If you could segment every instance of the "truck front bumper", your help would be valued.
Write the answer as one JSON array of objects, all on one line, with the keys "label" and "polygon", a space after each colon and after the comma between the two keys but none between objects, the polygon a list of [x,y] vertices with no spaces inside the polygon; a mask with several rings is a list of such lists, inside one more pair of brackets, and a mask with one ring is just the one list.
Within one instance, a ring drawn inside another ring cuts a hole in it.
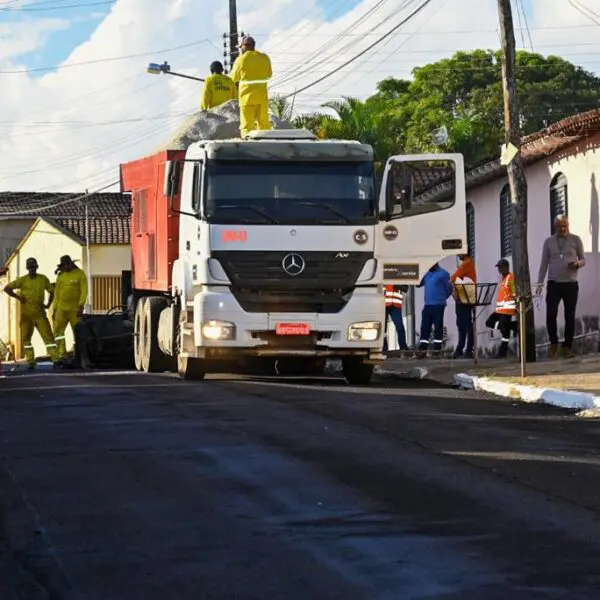
[{"label": "truck front bumper", "polygon": [[[264,357],[329,357],[360,356],[377,363],[384,359],[381,350],[383,343],[385,310],[383,300],[376,287],[355,289],[346,305],[340,312],[333,314],[311,313],[248,313],[243,310],[233,295],[225,288],[210,288],[195,295],[192,312],[188,306],[188,323],[193,325],[193,337],[196,356],[204,358],[234,358],[241,355]],[[301,326],[309,331],[303,335],[277,335],[278,324]]]}]

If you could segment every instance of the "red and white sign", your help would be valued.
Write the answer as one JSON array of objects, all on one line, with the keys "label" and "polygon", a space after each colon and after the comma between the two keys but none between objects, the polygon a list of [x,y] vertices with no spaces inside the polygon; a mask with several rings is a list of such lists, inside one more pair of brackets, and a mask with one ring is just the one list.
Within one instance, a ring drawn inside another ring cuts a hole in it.
[{"label": "red and white sign", "polygon": [[301,323],[277,323],[275,330],[277,335],[291,335],[295,336],[304,335],[309,335],[311,331],[311,328],[309,324]]}]

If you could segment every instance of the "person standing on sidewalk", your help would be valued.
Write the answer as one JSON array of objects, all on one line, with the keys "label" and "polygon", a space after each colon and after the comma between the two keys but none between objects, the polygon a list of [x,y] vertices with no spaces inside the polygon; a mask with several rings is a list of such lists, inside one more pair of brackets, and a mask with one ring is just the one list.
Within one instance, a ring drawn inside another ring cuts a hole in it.
[{"label": "person standing on sidewalk", "polygon": [[[458,268],[450,277],[451,283],[455,284],[456,304],[456,321],[459,339],[452,358],[473,358],[474,342],[474,330],[473,326],[474,306],[476,299],[476,289],[475,285],[477,280],[475,265],[469,248],[466,254],[459,256],[461,262]],[[464,352],[465,348],[466,343],[466,352]]]},{"label": "person standing on sidewalk", "polygon": [[505,259],[501,259],[496,265],[502,279],[499,286],[495,311],[486,321],[486,327],[493,329],[499,329],[502,337],[499,351],[495,358],[507,358],[511,332],[518,333],[518,324],[514,319],[517,313],[517,302],[516,285],[514,275],[510,270],[509,262]]},{"label": "person standing on sidewalk", "polygon": [[432,328],[434,329],[434,352],[440,352],[442,348],[443,340],[444,314],[447,300],[452,294],[452,286],[450,282],[450,274],[436,263],[429,270],[425,275],[417,287],[424,287],[424,307],[422,311],[419,350],[418,357],[422,358],[424,353],[427,351]]},{"label": "person standing on sidewalk", "polygon": [[546,273],[548,277],[546,295],[546,324],[550,345],[549,358],[556,357],[558,350],[558,337],[557,320],[559,304],[563,302],[565,323],[564,340],[562,351],[565,358],[570,358],[574,356],[572,348],[575,331],[575,320],[579,289],[578,278],[578,270],[586,265],[583,244],[580,236],[570,233],[568,218],[560,214],[555,220],[555,233],[545,240],[542,251],[542,256],[538,276],[537,294],[541,293]]},{"label": "person standing on sidewalk", "polygon": [[386,353],[388,349],[388,343],[387,336],[389,319],[391,319],[396,329],[399,349],[402,351],[408,350],[406,339],[406,333],[404,325],[402,312],[404,293],[406,290],[406,286],[385,285],[385,318],[384,341],[383,352]]}]

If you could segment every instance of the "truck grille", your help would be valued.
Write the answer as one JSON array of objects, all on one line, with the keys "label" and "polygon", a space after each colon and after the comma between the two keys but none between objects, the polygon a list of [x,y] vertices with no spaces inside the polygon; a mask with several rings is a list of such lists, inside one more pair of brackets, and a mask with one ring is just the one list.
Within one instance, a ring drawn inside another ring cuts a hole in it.
[{"label": "truck grille", "polygon": [[[211,256],[219,260],[234,288],[241,288],[263,290],[294,291],[333,290],[352,289],[367,261],[374,257],[372,252],[331,252],[297,251],[214,251]],[[285,271],[283,266],[285,258],[289,267],[305,265],[301,273],[292,275]],[[295,255],[294,260],[289,255]]]},{"label": "truck grille", "polygon": [[267,291],[247,289],[232,288],[232,293],[244,311],[250,313],[263,312],[274,313],[306,312],[326,314],[338,313],[346,304],[351,294],[351,290],[317,290],[297,292],[275,291]]},{"label": "truck grille", "polygon": [[[271,251],[217,251],[212,254],[213,258],[218,259],[232,283],[231,292],[245,312],[292,312],[337,313],[347,304],[358,278],[368,260],[374,257],[371,252],[345,252]],[[303,271],[294,276],[286,272],[283,267],[284,259],[289,258],[286,264],[291,265],[290,254],[297,254],[294,264],[298,263],[304,266]]]}]

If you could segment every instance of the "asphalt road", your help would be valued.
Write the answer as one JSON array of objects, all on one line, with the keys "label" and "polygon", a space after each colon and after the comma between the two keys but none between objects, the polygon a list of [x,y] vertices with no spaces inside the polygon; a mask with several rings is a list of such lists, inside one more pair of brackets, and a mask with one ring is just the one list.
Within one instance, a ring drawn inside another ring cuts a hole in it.
[{"label": "asphalt road", "polygon": [[229,379],[188,384],[170,376],[71,373],[10,376],[0,380],[1,465],[0,592],[1,600],[165,600],[240,599],[446,600],[593,599],[600,597],[600,421],[583,421],[553,408],[525,405],[421,383],[403,384],[383,382],[369,389],[348,387],[341,381],[268,381]]}]

